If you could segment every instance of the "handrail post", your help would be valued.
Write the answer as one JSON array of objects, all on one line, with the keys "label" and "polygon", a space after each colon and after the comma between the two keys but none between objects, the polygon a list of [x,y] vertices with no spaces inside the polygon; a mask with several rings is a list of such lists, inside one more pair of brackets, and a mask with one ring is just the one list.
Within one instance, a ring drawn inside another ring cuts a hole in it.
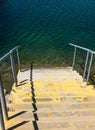
[{"label": "handrail post", "polygon": [[90,61],[88,71],[87,81],[86,85],[88,85],[89,78],[90,76],[91,68],[93,57],[93,53],[91,53]]},{"label": "handrail post", "polygon": [[2,80],[1,75],[0,76],[0,96],[2,105],[2,109],[4,114],[5,119],[8,120],[8,115],[6,103],[4,92]]},{"label": "handrail post", "polygon": [[5,128],[3,116],[1,103],[1,96],[0,98],[0,128],[1,130],[5,130]]},{"label": "handrail post", "polygon": [[76,49],[78,48],[75,47],[73,59],[72,70],[74,70],[75,61],[76,57]]},{"label": "handrail post", "polygon": [[89,55],[89,51],[87,51],[87,54],[85,64],[83,76],[83,81],[84,81],[86,73],[88,61]]},{"label": "handrail post", "polygon": [[17,85],[17,81],[16,72],[15,63],[14,62],[13,51],[10,51],[10,58],[12,71],[14,81],[15,85],[16,87]]},{"label": "handrail post", "polygon": [[20,59],[18,48],[16,49],[17,55],[17,57],[19,69],[21,72],[21,68]]}]

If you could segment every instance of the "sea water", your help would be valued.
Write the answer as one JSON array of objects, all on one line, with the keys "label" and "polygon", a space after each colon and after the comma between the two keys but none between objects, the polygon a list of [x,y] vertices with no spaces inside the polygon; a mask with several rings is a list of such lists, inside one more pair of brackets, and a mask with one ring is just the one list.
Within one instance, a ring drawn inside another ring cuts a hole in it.
[{"label": "sea water", "polygon": [[12,48],[16,46],[16,45],[20,45],[20,54],[22,59],[22,63],[26,65],[27,64],[31,62],[33,62],[37,65],[42,64],[42,65],[47,64],[56,64],[60,65],[65,63],[70,55],[70,49],[73,48],[68,45],[71,42],[75,44],[83,46],[91,49],[95,51],[95,0],[0,0],[0,57],[2,56]]}]

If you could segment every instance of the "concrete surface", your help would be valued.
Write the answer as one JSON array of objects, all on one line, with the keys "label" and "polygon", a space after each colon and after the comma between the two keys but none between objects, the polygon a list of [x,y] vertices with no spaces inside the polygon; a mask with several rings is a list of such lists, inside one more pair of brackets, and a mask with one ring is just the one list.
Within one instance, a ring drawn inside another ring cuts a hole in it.
[{"label": "concrete surface", "polygon": [[9,121],[5,121],[6,127],[7,130],[95,130],[95,91],[91,85],[87,86],[86,88],[85,83],[86,82],[82,82],[82,78],[76,71],[72,71],[70,67],[66,68],[44,69],[37,69],[29,70],[21,72],[18,73],[18,87],[13,86],[13,88],[10,95],[8,99],[9,101],[7,105],[9,110],[8,115],[9,113]]}]

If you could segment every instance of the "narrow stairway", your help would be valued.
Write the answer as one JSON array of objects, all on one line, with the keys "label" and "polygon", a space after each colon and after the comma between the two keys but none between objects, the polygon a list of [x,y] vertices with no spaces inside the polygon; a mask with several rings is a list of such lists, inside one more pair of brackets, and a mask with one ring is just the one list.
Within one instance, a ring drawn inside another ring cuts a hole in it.
[{"label": "narrow stairway", "polygon": [[[29,71],[25,72],[21,72],[18,74],[19,82],[22,84],[16,88],[14,85],[10,96],[8,105],[9,109],[9,115],[10,119],[6,124],[6,126],[7,130],[23,130],[74,130],[95,130],[95,91],[92,86],[85,87],[85,83],[82,82],[82,78],[76,71],[72,71],[71,68],[59,68],[61,69],[55,68],[57,69],[40,69],[32,70],[30,76],[30,79],[26,76],[29,75]],[[28,79],[23,82],[21,81],[22,80],[22,74],[24,78]]]}]

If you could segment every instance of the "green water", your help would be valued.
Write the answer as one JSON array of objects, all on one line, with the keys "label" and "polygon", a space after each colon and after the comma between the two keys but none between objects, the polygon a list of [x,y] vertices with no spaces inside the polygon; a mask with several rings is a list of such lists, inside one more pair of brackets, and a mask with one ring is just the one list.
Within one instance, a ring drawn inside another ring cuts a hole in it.
[{"label": "green water", "polygon": [[66,58],[71,56],[70,48],[68,45],[69,42],[87,47],[91,49],[95,50],[95,1],[93,0],[40,0],[1,0],[0,3],[0,56],[1,56],[7,52],[13,47],[17,45],[21,45],[20,53],[23,65],[27,65],[31,62],[32,62],[36,65],[54,65],[52,64],[58,65],[62,65],[66,63],[68,59]]}]

